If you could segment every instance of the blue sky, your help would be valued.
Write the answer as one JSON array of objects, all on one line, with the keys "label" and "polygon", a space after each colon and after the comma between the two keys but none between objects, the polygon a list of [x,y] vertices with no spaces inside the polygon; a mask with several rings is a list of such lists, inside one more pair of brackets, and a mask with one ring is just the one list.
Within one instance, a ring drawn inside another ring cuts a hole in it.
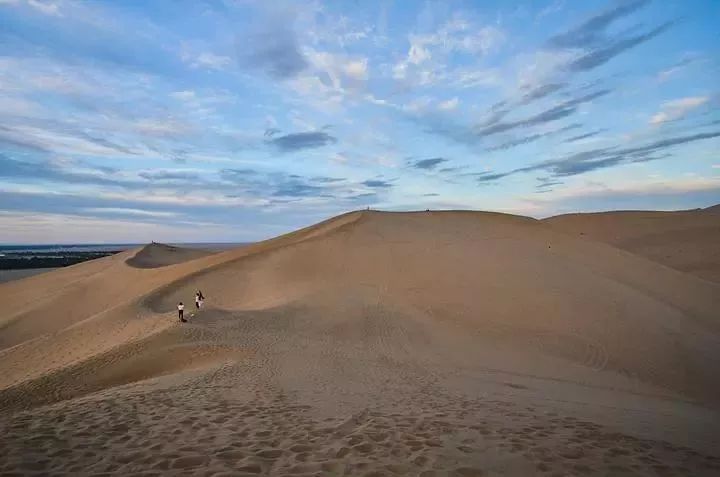
[{"label": "blue sky", "polygon": [[447,1],[257,2],[241,0],[84,2],[0,0],[0,243],[196,241],[246,241],[269,237],[352,209],[482,209],[542,217],[564,212],[618,209],[676,209],[708,206],[720,202],[720,43],[717,30],[720,2],[714,1]]}]

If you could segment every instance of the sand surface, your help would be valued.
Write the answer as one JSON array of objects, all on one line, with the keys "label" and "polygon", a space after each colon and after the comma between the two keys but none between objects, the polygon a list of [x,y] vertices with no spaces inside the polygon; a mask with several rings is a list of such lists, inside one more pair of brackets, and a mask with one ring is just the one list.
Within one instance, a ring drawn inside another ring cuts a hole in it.
[{"label": "sand surface", "polygon": [[16,280],[36,275],[57,269],[55,268],[38,268],[34,269],[22,269],[4,270],[0,270],[0,283]]},{"label": "sand surface", "polygon": [[562,215],[546,219],[545,223],[557,229],[582,238],[601,241],[673,268],[713,281],[720,283],[720,205],[704,209],[670,212],[654,212],[636,211]]},{"label": "sand surface", "polygon": [[163,244],[153,243],[142,249],[130,258],[126,260],[127,265],[137,268],[157,268],[184,262],[212,254],[213,252],[205,250],[185,248]]},{"label": "sand surface", "polygon": [[[385,213],[365,211],[346,214],[297,232],[234,250],[172,262],[177,253],[155,245],[0,285],[4,313],[0,318],[0,472],[27,475],[345,475],[350,476],[719,475],[720,463],[720,283],[614,244],[608,238],[580,236],[572,226],[501,214],[470,212]],[[194,311],[193,296],[198,288],[206,295],[205,309]],[[189,323],[179,324],[174,307],[185,301]]]}]

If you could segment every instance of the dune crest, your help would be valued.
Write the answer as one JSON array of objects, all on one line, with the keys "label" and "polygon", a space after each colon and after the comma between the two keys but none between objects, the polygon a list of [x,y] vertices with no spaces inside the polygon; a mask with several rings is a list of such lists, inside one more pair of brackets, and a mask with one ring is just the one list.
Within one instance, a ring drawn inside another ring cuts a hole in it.
[{"label": "dune crest", "polygon": [[209,251],[198,249],[183,248],[174,246],[157,243],[153,243],[145,246],[131,257],[126,260],[127,265],[137,268],[158,268],[185,262],[206,256],[214,253]]},{"label": "dune crest", "polygon": [[[711,476],[718,468],[720,387],[715,371],[720,364],[720,285],[651,261],[604,243],[559,230],[557,224],[504,214],[459,211],[400,213],[366,211],[349,213],[268,241],[167,266],[136,268],[128,262],[165,263],[165,248],[152,246],[0,287],[0,292],[14,294],[0,332],[0,404],[7,419],[0,421],[3,443],[10,456],[2,472],[34,463],[43,471],[30,429],[58,429],[64,440],[77,444],[55,460],[67,471],[136,473],[142,470],[286,475],[324,474],[451,475],[656,474],[660,465],[669,472]],[[100,445],[95,433],[112,435],[105,448],[89,457],[83,449]],[[206,294],[206,308],[196,311],[191,299],[199,288]],[[190,323],[178,324],[175,307],[183,300]],[[48,297],[35,303],[29,298],[40,289]],[[189,444],[180,446],[166,442],[168,434]],[[135,417],[131,427],[126,425],[129,409]]]},{"label": "dune crest", "polygon": [[545,223],[558,230],[583,238],[600,241],[687,273],[712,281],[720,283],[720,205],[703,209],[669,212],[641,211],[627,211],[563,215],[545,219]]}]

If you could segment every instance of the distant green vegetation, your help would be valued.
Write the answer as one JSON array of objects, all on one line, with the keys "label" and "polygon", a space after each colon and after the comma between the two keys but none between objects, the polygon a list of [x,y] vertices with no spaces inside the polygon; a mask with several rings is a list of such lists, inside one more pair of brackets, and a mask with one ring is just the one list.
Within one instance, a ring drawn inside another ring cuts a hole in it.
[{"label": "distant green vegetation", "polygon": [[41,252],[36,251],[28,252],[5,253],[0,259],[0,270],[10,270],[44,268],[54,268],[63,267],[115,254],[122,250],[115,251],[65,251],[59,252],[55,251]]}]

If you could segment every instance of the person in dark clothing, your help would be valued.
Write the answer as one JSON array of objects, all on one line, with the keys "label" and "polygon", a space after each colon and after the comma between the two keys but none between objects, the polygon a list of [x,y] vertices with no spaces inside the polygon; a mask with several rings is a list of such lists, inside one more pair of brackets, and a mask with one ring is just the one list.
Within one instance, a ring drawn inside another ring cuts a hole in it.
[{"label": "person in dark clothing", "polygon": [[178,316],[180,321],[183,322],[187,322],[186,318],[185,320],[184,317],[184,304],[181,302],[180,301],[177,307],[178,311]]}]

